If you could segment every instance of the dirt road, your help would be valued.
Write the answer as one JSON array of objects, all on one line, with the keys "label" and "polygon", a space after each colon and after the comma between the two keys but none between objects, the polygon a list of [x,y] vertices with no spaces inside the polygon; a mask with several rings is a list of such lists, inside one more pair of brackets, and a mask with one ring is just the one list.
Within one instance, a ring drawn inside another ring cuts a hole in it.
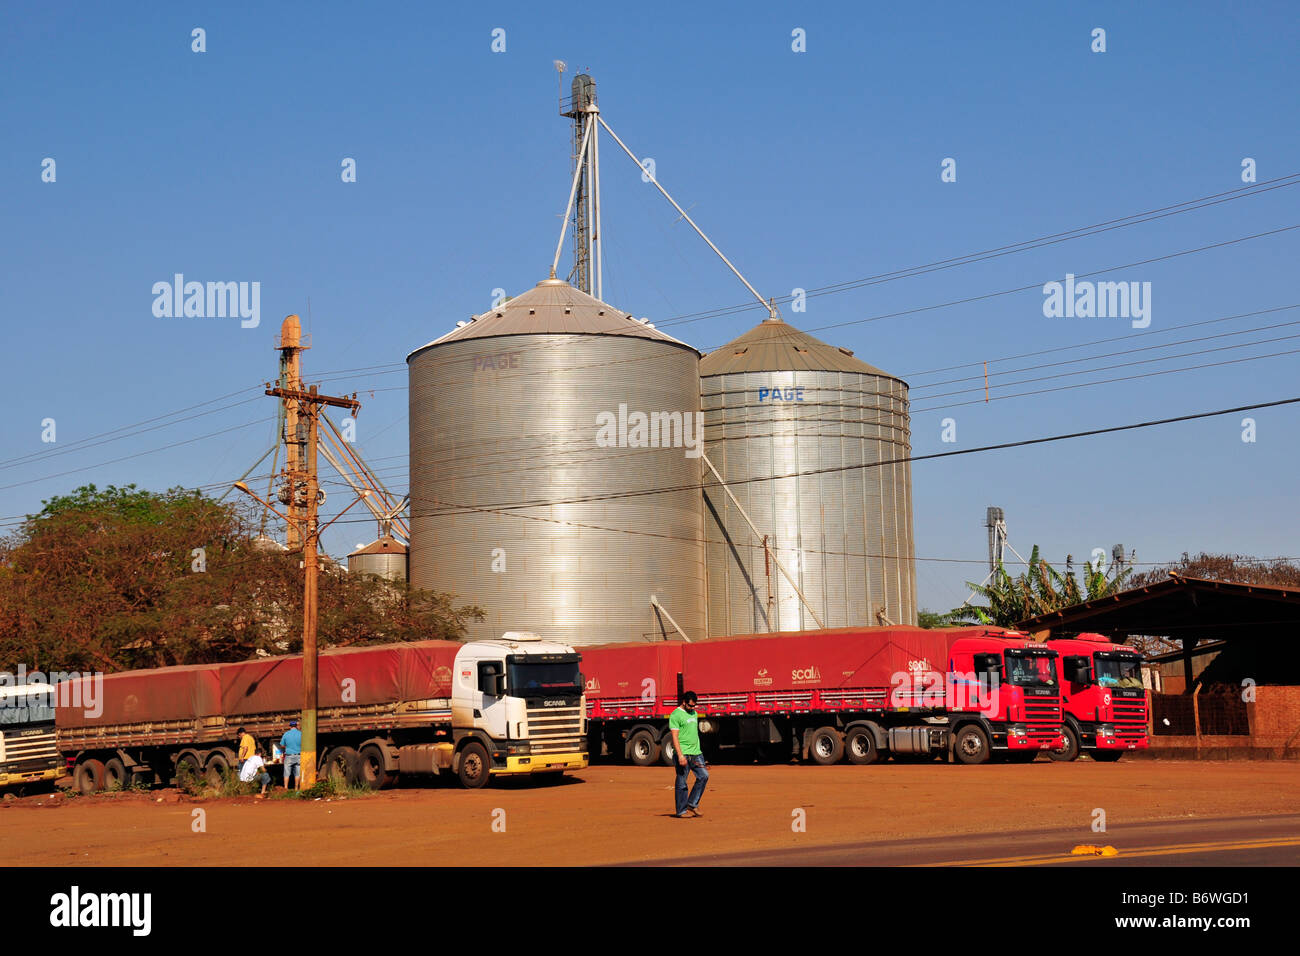
[{"label": "dirt road", "polygon": [[806,848],[829,848],[956,834],[1007,834],[988,843],[989,856],[1015,856],[1026,831],[1053,830],[1084,843],[1099,842],[1091,823],[1104,810],[1108,830],[1143,821],[1203,823],[1209,818],[1293,814],[1300,785],[1300,762],[1127,762],[1105,765],[1084,763],[979,766],[920,765],[848,766],[715,766],[700,820],[671,818],[673,774],[667,769],[600,765],[558,785],[509,784],[471,792],[444,785],[405,788],[352,799],[308,802],[243,798],[191,800],[172,791],[75,797],[32,797],[0,803],[0,865],[248,866],[250,847],[258,847],[257,865],[551,865],[641,862]]}]

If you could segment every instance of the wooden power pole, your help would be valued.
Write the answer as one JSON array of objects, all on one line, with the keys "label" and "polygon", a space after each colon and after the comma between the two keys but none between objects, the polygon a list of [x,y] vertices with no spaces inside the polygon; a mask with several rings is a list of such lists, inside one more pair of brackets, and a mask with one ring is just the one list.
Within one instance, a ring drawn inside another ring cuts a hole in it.
[{"label": "wooden power pole", "polygon": [[306,490],[305,516],[300,529],[304,574],[302,755],[301,760],[301,786],[305,789],[316,784],[317,750],[318,656],[317,641],[317,603],[318,547],[319,543],[317,449],[321,406],[347,407],[354,415],[360,406],[354,395],[350,398],[320,395],[315,384],[305,391],[301,388],[268,387],[265,394],[280,398],[295,411],[293,417],[298,423],[305,420],[308,426],[305,469],[290,466],[292,460],[286,461],[286,477],[291,493],[301,486]]}]

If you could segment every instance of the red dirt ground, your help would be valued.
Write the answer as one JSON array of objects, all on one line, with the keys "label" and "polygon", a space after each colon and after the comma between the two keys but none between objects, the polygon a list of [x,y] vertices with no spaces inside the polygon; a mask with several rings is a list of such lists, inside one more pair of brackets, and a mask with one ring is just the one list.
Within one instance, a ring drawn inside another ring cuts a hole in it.
[{"label": "red dirt ground", "polygon": [[[703,854],[968,833],[1075,827],[1084,843],[1096,839],[1090,828],[1095,807],[1105,809],[1109,824],[1294,812],[1300,787],[1300,762],[1136,762],[1055,764],[1041,761],[1030,765],[714,766],[701,820],[671,818],[673,774],[667,769],[600,765],[555,785],[515,782],[470,792],[437,782],[354,798],[316,801],[188,798],[173,790],[78,797],[43,795],[0,801],[0,865],[247,866],[255,860],[257,865],[560,865],[650,861]],[[797,809],[805,812],[806,832],[791,830]],[[206,832],[194,832],[195,810],[204,811]]]}]

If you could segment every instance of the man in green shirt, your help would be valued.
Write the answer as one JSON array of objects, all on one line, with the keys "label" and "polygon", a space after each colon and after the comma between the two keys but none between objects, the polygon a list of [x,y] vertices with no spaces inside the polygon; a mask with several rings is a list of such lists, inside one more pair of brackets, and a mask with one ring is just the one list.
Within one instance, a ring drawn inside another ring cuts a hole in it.
[{"label": "man in green shirt", "polygon": [[[697,694],[689,691],[683,694],[681,705],[670,714],[669,724],[676,756],[675,812],[673,817],[700,816],[698,806],[708,781],[709,774],[701,751],[697,723]],[[695,778],[688,797],[687,778],[692,771]]]}]

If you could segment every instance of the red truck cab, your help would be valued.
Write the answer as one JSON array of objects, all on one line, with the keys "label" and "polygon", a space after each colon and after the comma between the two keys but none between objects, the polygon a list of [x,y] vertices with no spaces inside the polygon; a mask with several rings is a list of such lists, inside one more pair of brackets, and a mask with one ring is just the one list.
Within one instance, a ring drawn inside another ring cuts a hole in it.
[{"label": "red truck cab", "polygon": [[1049,640],[1046,644],[1058,652],[1057,666],[1063,693],[1064,745],[1052,754],[1053,760],[1074,761],[1082,751],[1098,761],[1108,762],[1118,760],[1124,752],[1148,749],[1146,693],[1141,676],[1142,655],[1131,648],[1113,643],[1099,635],[1082,634],[1076,638]]},{"label": "red truck cab", "polygon": [[973,714],[978,714],[992,752],[1004,752],[1012,762],[1029,762],[1040,752],[1051,752],[1063,747],[1061,686],[1058,671],[1057,651],[1009,632],[1007,636],[964,637],[953,644],[949,664],[949,680],[957,698],[949,704],[949,720],[954,732],[954,756],[961,762],[975,762],[969,749],[981,745],[978,737],[962,731],[962,725]]}]

